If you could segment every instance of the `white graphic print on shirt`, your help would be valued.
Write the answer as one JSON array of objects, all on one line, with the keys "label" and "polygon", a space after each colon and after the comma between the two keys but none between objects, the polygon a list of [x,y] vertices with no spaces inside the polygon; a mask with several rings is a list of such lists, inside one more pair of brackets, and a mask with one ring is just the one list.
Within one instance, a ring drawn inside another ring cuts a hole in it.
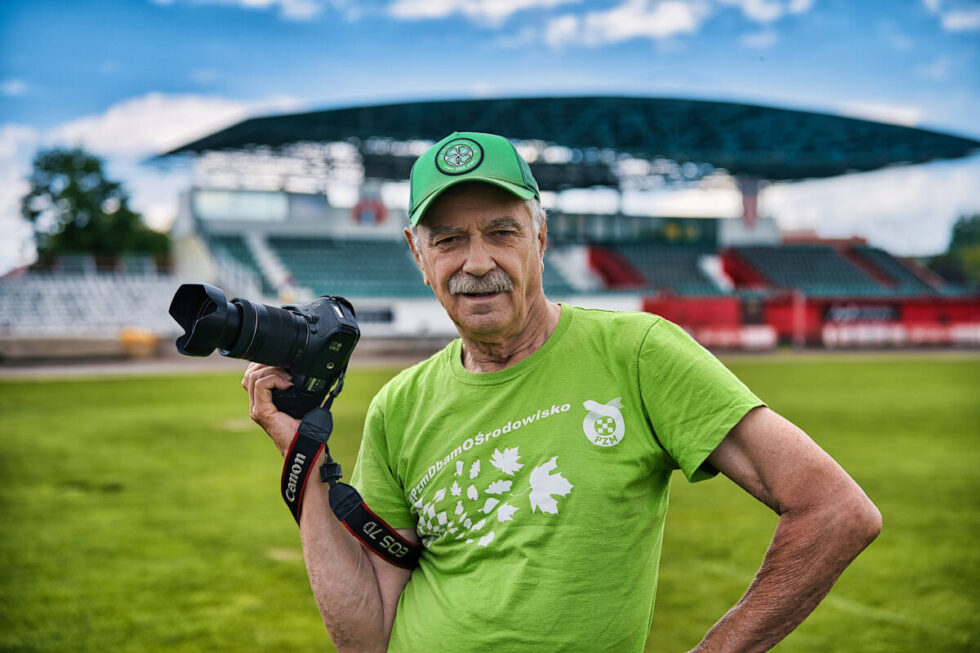
[{"label": "white graphic print on shirt", "polygon": [[427,503],[421,497],[413,503],[412,510],[417,516],[417,533],[427,548],[442,537],[452,536],[469,544],[485,547],[494,541],[499,524],[511,522],[523,508],[526,515],[559,514],[559,500],[569,495],[574,486],[559,472],[557,455],[528,470],[519,453],[519,446],[501,450],[497,447],[482,466],[479,458],[465,466],[473,483],[468,486],[463,497],[463,488],[456,480],[447,488],[438,488]]}]

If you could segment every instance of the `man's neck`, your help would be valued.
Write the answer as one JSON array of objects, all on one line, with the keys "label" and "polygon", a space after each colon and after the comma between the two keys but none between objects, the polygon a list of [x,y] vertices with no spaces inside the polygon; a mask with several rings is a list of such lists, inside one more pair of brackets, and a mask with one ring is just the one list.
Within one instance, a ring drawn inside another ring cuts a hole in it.
[{"label": "man's neck", "polygon": [[539,309],[529,311],[523,328],[517,335],[502,341],[483,341],[462,335],[462,362],[465,369],[475,373],[485,373],[499,371],[515,365],[530,356],[544,345],[557,327],[561,314],[561,306],[543,299]]}]

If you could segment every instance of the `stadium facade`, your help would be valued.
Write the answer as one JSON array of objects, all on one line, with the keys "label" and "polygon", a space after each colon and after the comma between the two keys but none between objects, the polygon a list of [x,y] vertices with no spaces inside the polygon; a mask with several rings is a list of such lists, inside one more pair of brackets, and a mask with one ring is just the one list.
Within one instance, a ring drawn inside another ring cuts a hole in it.
[{"label": "stadium facade", "polygon": [[0,335],[8,340],[40,332],[106,332],[126,326],[169,339],[177,330],[165,313],[169,297],[180,280],[212,281],[234,294],[268,303],[303,302],[318,294],[337,294],[353,300],[366,338],[449,338],[456,332],[420,277],[401,233],[408,220],[396,185],[406,179],[412,160],[451,125],[512,136],[547,196],[572,188],[642,189],[727,184],[743,192],[743,218],[700,218],[550,211],[544,286],[550,298],[586,306],[656,312],[682,325],[706,346],[767,350],[780,342],[828,346],[980,345],[980,297],[949,284],[926,269],[859,240],[827,241],[815,237],[788,239],[774,219],[758,215],[755,199],[762,180],[811,178],[975,153],[980,143],[943,134],[834,116],[734,104],[635,98],[542,98],[404,104],[354,108],[249,120],[168,153],[167,157],[193,157],[197,181],[182,197],[174,230],[174,275],[146,268],[133,274],[99,272],[82,257],[74,272],[32,273],[0,282]]}]

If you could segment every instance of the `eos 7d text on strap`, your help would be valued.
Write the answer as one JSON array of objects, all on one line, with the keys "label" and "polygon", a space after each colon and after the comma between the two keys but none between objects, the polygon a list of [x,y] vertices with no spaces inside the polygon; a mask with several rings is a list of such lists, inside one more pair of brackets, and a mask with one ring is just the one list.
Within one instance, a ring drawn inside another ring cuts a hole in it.
[{"label": "eos 7d text on strap", "polygon": [[341,465],[332,459],[327,444],[333,428],[333,420],[329,408],[342,386],[342,380],[328,397],[325,405],[309,412],[302,420],[286,457],[281,480],[282,495],[296,522],[300,521],[306,487],[314,464],[322,449],[326,455],[326,461],[320,468],[321,481],[329,484],[329,504],[336,516],[353,535],[366,546],[390,563],[410,570],[417,565],[422,547],[407,540],[368,508],[355,488],[340,481],[342,474]]}]

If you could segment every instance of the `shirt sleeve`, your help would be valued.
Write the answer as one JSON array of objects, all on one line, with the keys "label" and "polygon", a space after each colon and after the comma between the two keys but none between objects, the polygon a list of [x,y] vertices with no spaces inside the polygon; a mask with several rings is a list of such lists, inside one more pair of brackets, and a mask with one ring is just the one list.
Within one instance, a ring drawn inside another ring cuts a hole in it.
[{"label": "shirt sleeve", "polygon": [[696,482],[713,476],[718,472],[703,463],[733,427],[752,409],[765,404],[716,358],[679,327],[661,317],[650,328],[642,344],[638,358],[639,385],[645,409],[659,444],[677,464],[689,481]]},{"label": "shirt sleeve", "polygon": [[416,523],[405,497],[404,489],[393,472],[387,455],[388,449],[385,435],[385,419],[380,395],[374,398],[369,407],[359,452],[350,483],[359,491],[365,504],[393,528],[416,528]]}]

